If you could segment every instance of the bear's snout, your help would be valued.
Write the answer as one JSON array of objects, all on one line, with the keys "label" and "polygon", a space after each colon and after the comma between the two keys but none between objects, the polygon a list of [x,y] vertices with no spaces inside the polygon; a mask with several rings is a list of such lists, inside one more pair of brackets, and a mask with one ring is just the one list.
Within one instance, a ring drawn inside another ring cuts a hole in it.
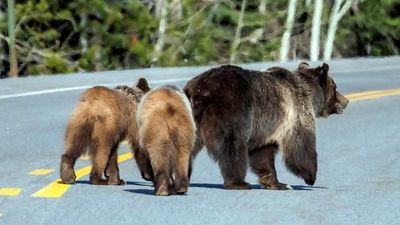
[{"label": "bear's snout", "polygon": [[349,100],[339,92],[337,90],[336,92],[336,101],[335,105],[336,113],[338,114],[342,114],[344,109],[346,108],[349,102]]}]

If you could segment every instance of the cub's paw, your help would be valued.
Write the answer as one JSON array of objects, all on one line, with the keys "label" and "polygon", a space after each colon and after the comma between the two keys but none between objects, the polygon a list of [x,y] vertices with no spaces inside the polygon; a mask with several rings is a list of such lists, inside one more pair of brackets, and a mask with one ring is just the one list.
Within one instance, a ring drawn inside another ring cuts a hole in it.
[{"label": "cub's paw", "polygon": [[169,196],[170,194],[168,188],[169,190],[168,185],[164,184],[160,185],[155,191],[155,195],[158,196]]},{"label": "cub's paw", "polygon": [[148,173],[142,172],[141,171],[141,175],[144,180],[149,181],[153,181],[154,179],[152,175]]},{"label": "cub's paw", "polygon": [[187,186],[183,186],[176,188],[175,193],[179,195],[183,195],[187,193],[188,189]]},{"label": "cub's paw", "polygon": [[108,181],[105,179],[97,179],[95,180],[91,179],[90,182],[90,184],[95,185],[108,185]]},{"label": "cub's paw", "polygon": [[251,189],[251,185],[249,183],[245,182],[242,182],[238,183],[224,183],[224,187],[225,189],[236,190],[249,190]]},{"label": "cub's paw", "polygon": [[75,178],[74,177],[70,177],[68,178],[62,178],[60,183],[67,184],[75,184]]},{"label": "cub's paw", "polygon": [[61,179],[61,183],[68,184],[75,184],[76,175],[75,174],[73,170],[72,169],[70,170],[65,170],[61,171],[60,177]]},{"label": "cub's paw", "polygon": [[265,188],[273,190],[293,190],[293,189],[290,185],[282,183],[280,183],[276,184],[270,185],[266,187]]},{"label": "cub's paw", "polygon": [[109,179],[108,181],[108,185],[125,185],[126,184],[124,180],[123,179],[119,179],[115,181],[116,180],[113,180]]}]

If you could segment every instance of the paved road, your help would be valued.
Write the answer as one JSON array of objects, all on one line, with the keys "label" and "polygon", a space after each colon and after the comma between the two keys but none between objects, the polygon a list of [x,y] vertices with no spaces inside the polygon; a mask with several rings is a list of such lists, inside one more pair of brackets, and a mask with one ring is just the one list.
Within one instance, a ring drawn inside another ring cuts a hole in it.
[{"label": "paved road", "polygon": [[[247,180],[255,185],[251,191],[230,191],[222,189],[222,181],[217,165],[211,161],[204,151],[197,157],[188,196],[156,197],[152,195],[153,188],[150,183],[142,180],[132,158],[120,164],[121,175],[128,183],[124,186],[93,186],[88,184],[88,176],[83,176],[76,185],[71,186],[64,194],[57,198],[30,197],[57,179],[60,155],[63,151],[63,137],[65,126],[80,94],[88,87],[99,84],[110,85],[135,82],[140,75],[148,78],[153,86],[169,83],[182,87],[189,78],[203,71],[206,67],[189,68],[150,69],[53,76],[45,76],[0,80],[0,224],[191,224],[380,224],[400,224],[400,95],[391,95],[397,92],[365,93],[357,100],[356,96],[343,115],[318,120],[317,148],[319,155],[319,168],[317,181],[314,187],[305,186],[302,180],[295,177],[287,171],[279,159],[277,169],[280,180],[293,186],[295,191],[276,191],[259,189],[254,175],[248,173]],[[346,94],[377,90],[400,89],[400,57],[389,58],[340,60],[329,63],[332,77],[336,80],[339,90]],[[293,70],[298,63],[291,62],[283,64],[275,63],[250,64],[243,67],[254,69],[264,69],[273,65],[282,65]],[[31,175],[27,174],[37,169],[50,169],[43,175]],[[89,162],[81,159],[75,168],[79,169],[88,166]],[[120,154],[127,152],[127,145],[121,145]]]}]

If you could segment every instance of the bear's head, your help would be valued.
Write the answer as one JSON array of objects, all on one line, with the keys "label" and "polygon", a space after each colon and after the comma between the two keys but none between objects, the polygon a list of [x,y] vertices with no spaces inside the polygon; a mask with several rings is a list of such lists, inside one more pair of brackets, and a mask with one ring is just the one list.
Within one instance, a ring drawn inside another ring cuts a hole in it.
[{"label": "bear's head", "polygon": [[318,67],[312,68],[305,62],[299,63],[298,69],[301,73],[308,74],[313,76],[313,78],[317,80],[319,85],[322,89],[324,94],[324,99],[322,107],[318,111],[318,116],[327,117],[332,114],[342,114],[344,109],[347,107],[349,100],[339,92],[337,91],[337,87],[333,79],[328,74],[329,69],[329,65],[325,63]]},{"label": "bear's head", "polygon": [[122,85],[115,87],[115,89],[130,97],[132,97],[135,102],[138,103],[143,96],[145,94],[150,91],[150,88],[146,79],[144,78],[139,78],[139,79],[135,85],[131,87],[130,86]]}]

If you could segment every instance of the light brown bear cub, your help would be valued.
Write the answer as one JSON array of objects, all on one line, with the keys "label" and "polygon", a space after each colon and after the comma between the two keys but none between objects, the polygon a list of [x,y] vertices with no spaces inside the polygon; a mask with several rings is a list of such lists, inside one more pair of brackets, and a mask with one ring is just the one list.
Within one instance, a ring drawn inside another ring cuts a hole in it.
[{"label": "light brown bear cub", "polygon": [[138,125],[139,137],[139,148],[135,150],[135,157],[137,161],[143,177],[154,182],[155,190],[155,195],[169,195],[175,193],[182,194],[187,192],[189,180],[189,164],[192,151],[196,136],[195,134],[196,130],[189,101],[185,95],[174,86],[163,86],[148,92],[142,99],[137,110],[136,117]]},{"label": "light brown bear cub", "polygon": [[[137,125],[135,117],[136,109],[137,105],[141,98],[149,89],[147,81],[143,78],[140,78],[136,87],[120,86],[114,89],[99,86],[91,88],[82,94],[79,102],[75,109],[66,129],[65,138],[65,153],[61,156],[60,172],[60,176],[63,183],[71,184],[75,183],[76,175],[75,177],[74,166],[77,159],[80,155],[87,152],[91,155],[91,159],[93,166],[90,175],[90,184],[103,185],[109,184],[116,185],[121,185],[125,182],[120,178],[117,158],[118,156],[117,151],[119,143],[126,138],[130,143],[132,148],[135,148],[137,141]],[[101,178],[104,172],[106,179]]]}]

